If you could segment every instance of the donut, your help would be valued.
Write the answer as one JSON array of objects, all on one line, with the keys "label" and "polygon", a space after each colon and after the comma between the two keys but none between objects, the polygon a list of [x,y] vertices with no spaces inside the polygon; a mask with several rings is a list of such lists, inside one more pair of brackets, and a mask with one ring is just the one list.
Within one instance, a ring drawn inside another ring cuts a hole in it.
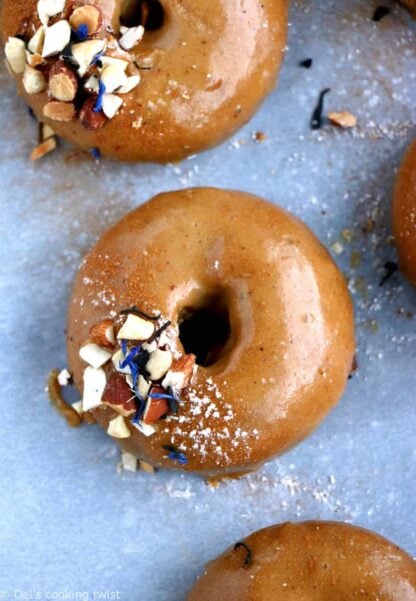
[{"label": "donut", "polygon": [[258,468],[263,462],[285,451],[309,434],[340,398],[351,370],[355,346],[352,304],[344,278],[324,248],[306,226],[285,211],[250,194],[209,188],[197,188],[160,194],[133,211],[105,233],[85,259],[76,278],[70,302],[67,332],[69,367],[78,388],[83,394],[83,410],[90,413],[125,450],[153,466],[198,472],[206,478],[245,474]]},{"label": "donut", "polygon": [[416,0],[400,0],[400,2],[410,13],[415,19],[416,17]]},{"label": "donut", "polygon": [[244,541],[240,541],[218,558],[210,563],[188,597],[188,601],[217,601],[222,598],[231,601],[369,601],[416,601],[416,564],[412,558],[397,546],[373,532],[342,523],[313,521],[301,523],[288,523],[263,529],[252,534]]},{"label": "donut", "polygon": [[416,286],[416,139],[411,145],[406,154],[398,173],[396,180],[393,202],[393,209],[392,213],[393,221],[393,231],[397,247],[399,258],[399,262],[401,270],[412,283]]},{"label": "donut", "polygon": [[51,126],[57,134],[85,150],[123,161],[146,161],[165,162],[177,160],[215,145],[229,136],[252,116],[261,101],[274,86],[286,43],[287,0],[146,0],[3,0],[0,21],[8,64],[18,83],[19,91],[39,120]]}]

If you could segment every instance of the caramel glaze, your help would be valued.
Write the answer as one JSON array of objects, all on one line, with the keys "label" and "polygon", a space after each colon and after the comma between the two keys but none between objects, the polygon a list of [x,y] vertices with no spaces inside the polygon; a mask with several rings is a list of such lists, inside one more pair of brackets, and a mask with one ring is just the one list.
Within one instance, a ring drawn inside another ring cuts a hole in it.
[{"label": "caramel glaze", "polygon": [[187,601],[218,601],[222,598],[231,601],[416,601],[416,564],[409,555],[387,540],[367,530],[336,522],[306,522],[296,524],[288,523],[263,529],[250,536],[244,541],[252,553],[252,562],[244,566],[244,560],[247,554],[243,547],[232,548],[207,566],[204,575],[198,580]]},{"label": "caramel glaze", "polygon": [[400,0],[401,4],[405,6],[409,11],[414,18],[416,18],[416,0]]},{"label": "caramel glaze", "polygon": [[415,286],[416,284],[416,139],[411,145],[407,152],[400,168],[396,181],[393,205],[393,229],[398,251],[400,267],[403,272]]},{"label": "caramel glaze", "polygon": [[[185,419],[179,435],[177,422],[167,422],[156,435],[146,438],[130,425],[132,436],[120,442],[124,448],[156,466],[180,468],[164,457],[163,445],[183,443],[189,463],[181,468],[202,473],[205,477],[235,475],[254,470],[271,457],[284,452],[304,438],[316,427],[341,396],[351,369],[355,347],[352,303],[344,279],[325,249],[305,225],[283,210],[250,194],[209,188],[201,188],[161,194],[127,215],[104,235],[87,256],[77,276],[69,306],[68,331],[69,364],[78,388],[82,388],[83,364],[78,355],[80,345],[88,338],[89,328],[116,311],[135,305],[146,311],[159,311],[176,326],[182,307],[198,307],[207,294],[220,294],[228,306],[231,335],[219,359],[211,366],[198,368],[194,385],[200,397],[206,396],[216,405],[221,417],[194,415],[190,409],[196,406],[185,390],[180,415]],[[112,409],[100,407],[93,412],[104,428],[115,415]],[[219,439],[224,426],[228,428],[230,437]],[[228,403],[232,408],[232,419],[226,421]],[[202,437],[207,428],[211,428],[210,436]],[[196,442],[191,433],[197,431]]]},{"label": "caramel glaze", "polygon": [[[160,50],[155,68],[141,71],[141,83],[129,94],[123,96],[125,103],[122,111],[99,131],[90,131],[84,128],[78,119],[68,123],[60,123],[43,117],[43,108],[47,100],[47,92],[28,96],[21,85],[21,76],[17,76],[20,94],[33,109],[39,120],[50,124],[59,135],[86,150],[98,148],[103,155],[123,161],[147,161],[166,162],[179,159],[217,144],[229,136],[251,118],[261,101],[274,86],[286,43],[287,0],[165,0],[161,0],[165,13],[164,23],[160,30],[146,32],[141,43],[131,51],[136,60],[155,49]],[[4,0],[0,22],[4,41],[18,32],[22,22],[36,15],[36,0]],[[103,27],[111,23],[115,28],[118,24],[116,16],[120,11],[120,0],[92,0],[104,14]],[[139,129],[131,126],[141,117],[143,121]]]}]

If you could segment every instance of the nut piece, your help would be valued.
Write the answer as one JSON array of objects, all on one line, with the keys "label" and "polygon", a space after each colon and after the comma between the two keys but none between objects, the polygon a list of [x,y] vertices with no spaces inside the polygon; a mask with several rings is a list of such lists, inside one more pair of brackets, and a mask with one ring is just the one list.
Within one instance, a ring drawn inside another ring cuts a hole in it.
[{"label": "nut piece", "polygon": [[33,161],[39,160],[57,148],[57,142],[55,136],[50,137],[40,144],[33,149],[30,156],[30,160]]},{"label": "nut piece", "polygon": [[57,378],[59,385],[62,387],[68,386],[72,380],[72,376],[68,369],[64,368],[58,373]]},{"label": "nut piece", "polygon": [[[169,412],[169,406],[167,400],[163,398],[153,398],[150,396],[147,401],[145,409],[142,420],[146,424],[152,424],[156,422]],[[164,394],[165,392],[161,386],[152,388],[151,394]]]},{"label": "nut piece", "polygon": [[128,375],[131,375],[131,371],[129,366],[127,365],[123,368],[120,367],[120,365],[123,361],[125,359],[125,355],[124,355],[122,350],[120,349],[114,353],[112,357],[112,361],[115,369],[120,373]]},{"label": "nut piece", "polygon": [[92,326],[90,330],[90,335],[91,341],[97,344],[97,345],[111,349],[113,349],[115,344],[114,325],[113,320],[107,319],[97,324]]},{"label": "nut piece", "polygon": [[78,65],[78,72],[81,77],[85,75],[96,57],[104,50],[106,43],[104,40],[89,40],[72,45],[72,55],[75,61]]},{"label": "nut piece", "polygon": [[139,460],[139,466],[140,470],[149,473],[155,473],[156,469],[154,466],[147,462],[143,460]]},{"label": "nut piece", "polygon": [[332,112],[328,113],[328,118],[332,124],[342,128],[354,128],[357,124],[357,118],[352,114],[346,111],[340,112]]},{"label": "nut piece", "polygon": [[165,389],[171,387],[176,390],[181,390],[187,386],[192,377],[195,367],[196,356],[192,354],[187,354],[178,359],[174,360],[170,369],[163,380],[162,385]]},{"label": "nut piece", "polygon": [[9,37],[9,38],[5,45],[5,52],[8,63],[14,73],[19,74],[23,73],[25,69],[26,61],[25,45],[22,39],[13,37]]},{"label": "nut piece", "polygon": [[107,432],[111,437],[122,439],[130,437],[131,433],[125,422],[125,421],[122,415],[120,415],[110,420],[108,425]]},{"label": "nut piece", "polygon": [[[109,64],[103,68],[100,78],[103,85],[104,85],[106,93],[111,93],[113,92],[126,83],[127,79],[125,72],[125,67],[120,68],[120,66],[116,64]],[[127,64],[123,61],[119,61],[120,63],[124,63],[125,66]]]},{"label": "nut piece", "polygon": [[110,377],[102,398],[102,403],[110,406],[119,413],[124,416],[129,416],[137,412],[137,410],[134,398],[124,376],[116,372],[113,372]]},{"label": "nut piece", "polygon": [[117,96],[113,94],[104,94],[102,102],[102,108],[103,112],[108,119],[113,119],[123,104],[123,100]]},{"label": "nut piece", "polygon": [[109,351],[94,343],[87,343],[81,347],[79,351],[79,355],[81,359],[87,363],[92,367],[96,369],[100,367],[106,363],[110,359],[112,355]]},{"label": "nut piece", "polygon": [[67,122],[72,121],[75,117],[75,108],[74,104],[56,101],[50,101],[44,106],[43,111],[44,116],[53,120],[63,122]]},{"label": "nut piece", "polygon": [[145,423],[141,420],[133,422],[130,423],[140,432],[147,437],[149,437],[153,435],[157,432],[157,428],[154,425]]},{"label": "nut piece", "polygon": [[66,47],[70,40],[71,34],[71,29],[68,21],[60,20],[50,27],[45,27],[45,38],[42,53],[42,57],[47,58],[59,54]]},{"label": "nut piece", "polygon": [[36,68],[45,65],[46,63],[45,59],[43,59],[41,55],[37,53],[36,54],[32,54],[28,51],[26,51],[26,60],[28,65],[34,68]]},{"label": "nut piece", "polygon": [[106,374],[102,368],[96,369],[88,366],[84,371],[83,379],[84,385],[83,392],[82,407],[84,413],[101,405],[101,401],[106,385]]},{"label": "nut piece", "polygon": [[50,70],[49,77],[49,90],[52,96],[57,100],[64,102],[70,102],[74,100],[78,89],[78,82],[76,76],[69,66],[63,61],[59,60],[53,64]]},{"label": "nut piece", "polygon": [[145,368],[149,374],[151,380],[155,381],[159,380],[167,373],[171,366],[172,362],[172,355],[170,351],[166,350],[156,349],[150,356]]},{"label": "nut piece", "polygon": [[106,124],[108,120],[102,111],[97,112],[93,110],[97,101],[97,96],[92,96],[87,100],[85,101],[80,111],[80,120],[82,124],[86,129],[93,130],[97,130],[102,128]]},{"label": "nut piece", "polygon": [[119,45],[125,50],[130,50],[140,42],[143,37],[145,31],[143,26],[139,25],[139,26],[127,28],[128,27],[121,27],[120,30],[122,36],[119,40]]},{"label": "nut piece", "polygon": [[66,0],[39,0],[37,6],[37,10],[39,18],[43,25],[47,25],[50,17],[52,17],[64,11]]},{"label": "nut piece", "polygon": [[22,82],[26,93],[31,95],[41,93],[46,87],[46,81],[44,75],[39,71],[28,65],[26,65],[24,73]]},{"label": "nut piece", "polygon": [[136,472],[138,464],[138,460],[136,456],[131,453],[122,450],[121,455],[121,464],[120,466],[123,471]]},{"label": "nut piece", "polygon": [[32,37],[28,43],[27,47],[29,51],[33,54],[41,54],[43,48],[45,36],[45,27],[41,26]]},{"label": "nut piece", "polygon": [[140,82],[140,75],[136,75],[128,77],[127,78],[124,84],[117,90],[117,94],[126,94],[132,91]]},{"label": "nut piece", "polygon": [[88,29],[88,35],[91,36],[95,34],[98,30],[101,25],[102,19],[100,10],[92,4],[88,4],[76,8],[70,17],[69,22],[72,28],[76,30],[82,25],[86,25]]},{"label": "nut piece", "polygon": [[154,324],[150,321],[133,314],[129,314],[124,324],[118,333],[117,338],[127,340],[135,340],[144,341],[149,339],[154,334]]}]

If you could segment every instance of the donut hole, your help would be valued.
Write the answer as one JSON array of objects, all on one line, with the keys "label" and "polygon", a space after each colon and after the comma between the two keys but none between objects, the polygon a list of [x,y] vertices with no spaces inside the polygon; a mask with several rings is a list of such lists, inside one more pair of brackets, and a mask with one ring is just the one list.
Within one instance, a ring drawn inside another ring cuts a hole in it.
[{"label": "donut hole", "polygon": [[122,8],[120,14],[120,25],[128,27],[143,25],[146,31],[155,31],[161,28],[164,22],[164,10],[161,4],[158,0],[125,0],[122,5]]},{"label": "donut hole", "polygon": [[201,303],[196,306],[188,306],[183,308],[179,315],[179,337],[186,353],[193,353],[196,357],[196,363],[201,366],[207,367],[216,363],[224,354],[225,347],[230,339],[231,331],[228,307],[223,294],[212,294],[203,298]]}]

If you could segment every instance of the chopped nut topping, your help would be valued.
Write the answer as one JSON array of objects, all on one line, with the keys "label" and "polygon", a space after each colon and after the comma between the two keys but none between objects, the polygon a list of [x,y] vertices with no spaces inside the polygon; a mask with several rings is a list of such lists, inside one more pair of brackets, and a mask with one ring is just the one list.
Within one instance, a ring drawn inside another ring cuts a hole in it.
[{"label": "chopped nut topping", "polygon": [[23,86],[27,94],[36,94],[40,93],[45,90],[46,86],[46,81],[44,75],[39,71],[28,65],[26,65],[22,80]]},{"label": "chopped nut topping", "polygon": [[115,343],[114,324],[112,320],[105,320],[91,327],[90,331],[90,335],[92,342],[96,343],[97,345],[112,349],[114,348]]},{"label": "chopped nut topping", "polygon": [[75,9],[69,19],[70,25],[74,30],[78,30],[79,27],[83,25],[87,26],[88,31],[88,35],[94,35],[98,30],[101,25],[102,18],[100,10],[95,6],[91,4],[86,4]]},{"label": "chopped nut topping", "polygon": [[98,111],[94,110],[97,102],[97,97],[92,97],[85,101],[81,109],[79,116],[81,122],[86,129],[93,130],[97,130],[102,128],[108,120],[102,111]]},{"label": "chopped nut topping", "polygon": [[31,54],[42,54],[43,44],[44,46],[45,32],[45,27],[41,25],[36,32],[30,40],[27,47]]},{"label": "chopped nut topping", "polygon": [[106,44],[105,40],[89,40],[72,45],[72,55],[74,60],[78,66],[78,73],[82,78],[86,74],[93,61],[100,53],[104,51]]},{"label": "chopped nut topping", "polygon": [[131,433],[122,415],[120,415],[110,420],[108,425],[107,432],[111,437],[122,439],[130,437]]},{"label": "chopped nut topping", "polygon": [[75,108],[74,104],[57,101],[49,101],[44,107],[43,112],[44,116],[53,120],[63,122],[67,122],[72,121],[75,117]]},{"label": "chopped nut topping", "polygon": [[103,369],[101,368],[96,369],[92,367],[87,367],[84,371],[83,382],[84,380],[83,400],[82,398],[83,406],[83,411],[86,412],[99,406],[106,386],[106,375]]},{"label": "chopped nut topping", "polygon": [[5,52],[8,63],[10,67],[14,73],[19,74],[23,73],[25,69],[26,61],[25,45],[23,41],[18,38],[10,37],[6,43],[5,48]]},{"label": "chopped nut topping", "polygon": [[76,76],[70,68],[65,62],[60,60],[60,61],[55,62],[50,70],[49,77],[49,90],[52,96],[57,100],[64,102],[70,102],[74,100],[78,89],[78,84]]},{"label": "chopped nut topping", "polygon": [[140,26],[128,28],[126,27],[121,27],[120,30],[122,36],[119,41],[119,45],[125,50],[130,50],[139,43],[142,39],[145,31],[143,26],[139,25]]},{"label": "chopped nut topping", "polygon": [[39,0],[37,5],[37,9],[39,18],[43,25],[47,25],[50,17],[53,17],[60,13],[64,11],[66,0]]},{"label": "chopped nut topping", "polygon": [[328,113],[328,118],[332,124],[342,128],[354,128],[357,124],[357,118],[352,114],[346,111],[340,112],[332,112]]},{"label": "chopped nut topping", "polygon": [[71,34],[71,29],[69,23],[63,20],[57,22],[50,27],[46,27],[44,43],[42,53],[42,57],[47,58],[59,54],[66,47],[70,40]]},{"label": "chopped nut topping", "polygon": [[117,96],[113,94],[104,94],[103,98],[102,107],[103,112],[108,119],[113,119],[123,104],[123,100]]},{"label": "chopped nut topping", "polygon": [[111,352],[94,343],[88,343],[80,348],[79,355],[84,362],[88,363],[92,367],[97,369],[103,365],[111,359]]},{"label": "chopped nut topping", "polygon": [[126,321],[118,333],[117,338],[127,340],[139,340],[144,341],[149,339],[153,335],[154,331],[154,324],[150,321],[144,319],[136,315],[129,314]]},{"label": "chopped nut topping", "polygon": [[34,161],[38,160],[42,158],[57,148],[57,142],[55,136],[51,136],[43,142],[36,146],[32,151],[30,156],[30,160]]},{"label": "chopped nut topping", "polygon": [[159,380],[166,374],[170,367],[172,363],[172,355],[170,351],[166,350],[156,349],[150,356],[149,360],[146,365],[146,369],[149,374],[151,379],[155,381]]}]

